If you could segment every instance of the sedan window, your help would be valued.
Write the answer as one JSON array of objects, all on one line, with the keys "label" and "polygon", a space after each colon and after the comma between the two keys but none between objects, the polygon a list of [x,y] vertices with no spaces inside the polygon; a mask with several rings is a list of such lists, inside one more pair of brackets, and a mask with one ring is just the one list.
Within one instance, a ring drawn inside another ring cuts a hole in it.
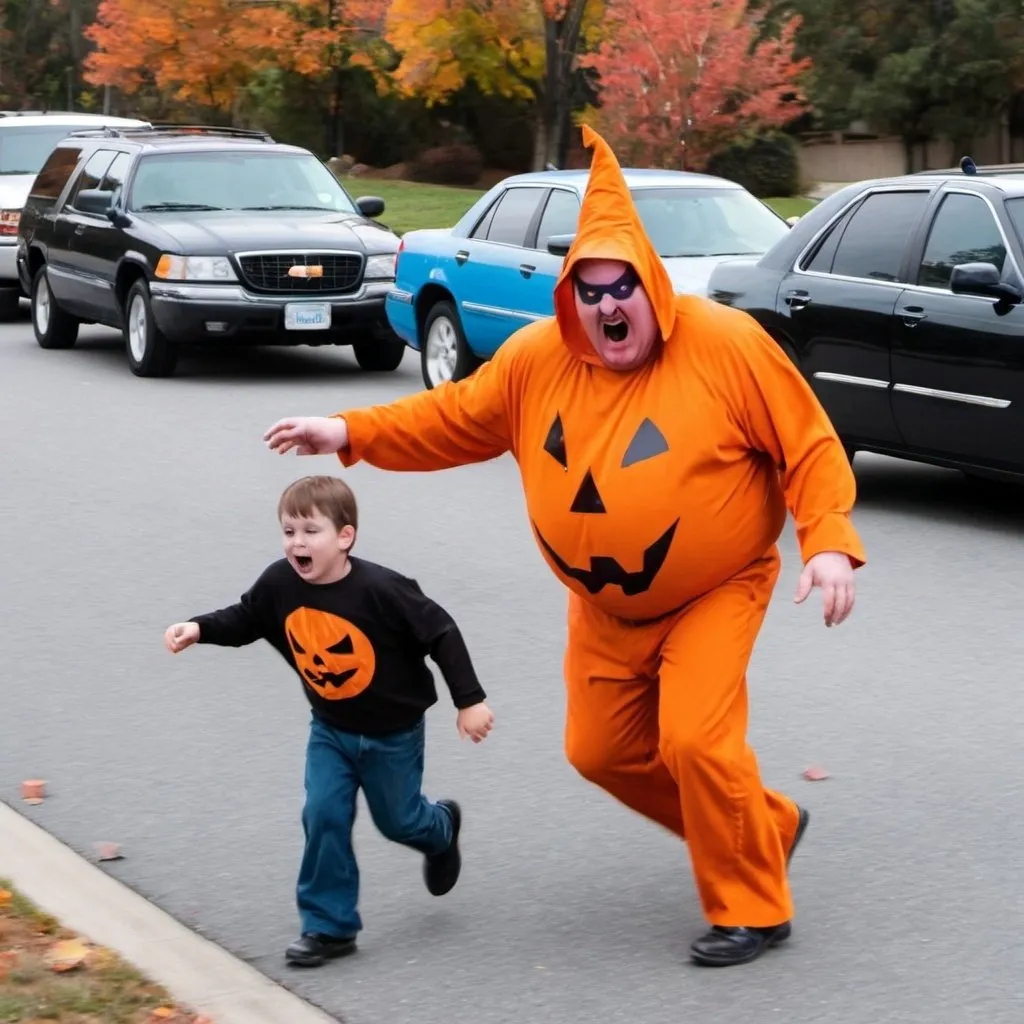
[{"label": "sedan window", "polygon": [[993,263],[1001,273],[1006,257],[1006,249],[996,221],[988,205],[980,196],[954,193],[943,199],[930,231],[917,280],[918,285],[949,289],[952,269],[958,265],[973,262]]},{"label": "sedan window", "polygon": [[841,238],[831,269],[833,274],[856,278],[898,282],[907,244],[929,198],[928,192],[895,191],[872,193],[855,211]]},{"label": "sedan window", "polygon": [[355,205],[332,173],[315,157],[308,154],[209,151],[197,153],[157,153],[141,158],[132,184],[129,209],[136,211],[186,209],[260,210],[309,210],[356,213]]}]

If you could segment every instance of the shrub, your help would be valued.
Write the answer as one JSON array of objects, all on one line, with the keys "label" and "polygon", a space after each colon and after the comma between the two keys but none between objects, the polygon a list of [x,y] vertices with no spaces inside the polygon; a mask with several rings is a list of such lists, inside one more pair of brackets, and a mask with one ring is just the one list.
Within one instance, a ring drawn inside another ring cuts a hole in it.
[{"label": "shrub", "polygon": [[706,168],[707,173],[735,181],[759,198],[792,196],[800,191],[800,174],[798,148],[792,137],[780,132],[761,135],[749,140],[732,144],[711,157]]},{"label": "shrub", "polygon": [[416,155],[409,164],[409,177],[415,181],[434,184],[472,186],[479,180],[482,170],[482,158],[478,148],[460,142],[427,149]]}]

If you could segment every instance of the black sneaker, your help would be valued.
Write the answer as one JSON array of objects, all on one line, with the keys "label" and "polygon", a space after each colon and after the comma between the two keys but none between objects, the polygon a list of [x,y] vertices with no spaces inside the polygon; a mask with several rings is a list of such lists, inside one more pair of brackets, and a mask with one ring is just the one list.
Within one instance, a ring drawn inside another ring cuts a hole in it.
[{"label": "black sneaker", "polygon": [[354,953],[356,949],[355,937],[340,938],[314,933],[306,933],[289,945],[285,953],[285,958],[288,963],[297,966],[321,966],[328,960]]},{"label": "black sneaker", "polygon": [[426,857],[424,865],[424,879],[428,890],[432,895],[439,896],[446,894],[456,885],[461,869],[461,855],[459,847],[459,834],[461,826],[461,809],[455,800],[441,800],[437,802],[450,813],[452,820],[452,839],[449,848],[440,854]]}]

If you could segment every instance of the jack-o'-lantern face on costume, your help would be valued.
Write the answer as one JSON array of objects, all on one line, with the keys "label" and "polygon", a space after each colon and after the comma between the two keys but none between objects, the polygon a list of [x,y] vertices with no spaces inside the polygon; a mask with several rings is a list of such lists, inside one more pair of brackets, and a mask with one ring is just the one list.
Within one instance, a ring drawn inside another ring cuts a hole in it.
[{"label": "jack-o'-lantern face on costume", "polygon": [[614,614],[643,619],[648,609],[660,605],[671,586],[672,552],[683,512],[672,482],[686,459],[678,428],[682,388],[675,396],[654,372],[675,326],[676,304],[670,277],[645,232],[617,162],[601,138],[584,128],[584,142],[596,148],[574,238],[555,288],[554,303],[559,332],[576,365],[587,364],[584,387],[576,370],[566,374],[558,392],[553,393],[526,452],[519,452],[529,475],[528,497],[534,534],[551,567],[570,588]]},{"label": "jack-o'-lantern face on costume", "polygon": [[336,615],[306,607],[300,607],[291,613],[284,622],[285,633],[295,664],[305,683],[325,700],[342,700],[352,698],[363,692],[373,680],[375,668],[375,653],[369,640],[363,632],[351,622]]}]

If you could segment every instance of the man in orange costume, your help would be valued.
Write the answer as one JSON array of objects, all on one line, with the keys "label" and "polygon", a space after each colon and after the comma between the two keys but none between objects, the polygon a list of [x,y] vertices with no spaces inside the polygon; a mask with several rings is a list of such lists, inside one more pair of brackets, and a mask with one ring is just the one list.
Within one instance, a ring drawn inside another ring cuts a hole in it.
[{"label": "man in orange costume", "polygon": [[856,484],[845,452],[816,397],[788,358],[749,315],[699,297],[674,295],[669,277],[643,230],[616,159],[600,135],[584,127],[584,143],[595,150],[576,237],[555,287],[555,317],[526,326],[470,377],[384,405],[276,423],[264,437],[273,451],[337,455],[346,467],[360,460],[394,471],[426,471],[485,461],[511,451],[519,466],[532,528],[547,563],[569,590],[569,642],[564,667],[567,690],[566,754],[574,769],[626,805],[686,839],[709,931],[690,946],[696,963],[721,966],[748,962],[789,936],[792,907],[786,865],[807,824],[808,814],[788,797],[763,787],[755,755],[748,745],[746,672],[781,565],[777,543],[790,508],[804,561],[796,601],[821,587],[826,625],[843,622],[854,604],[854,571],[866,558],[850,519]]}]

